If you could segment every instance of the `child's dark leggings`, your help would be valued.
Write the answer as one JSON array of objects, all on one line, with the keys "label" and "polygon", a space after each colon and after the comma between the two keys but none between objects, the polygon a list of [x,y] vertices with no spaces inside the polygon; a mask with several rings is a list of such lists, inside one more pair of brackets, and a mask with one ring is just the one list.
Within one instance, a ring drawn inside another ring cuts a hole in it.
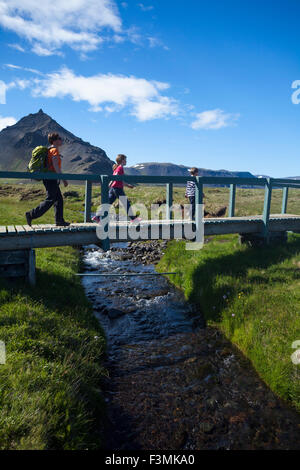
[{"label": "child's dark leggings", "polygon": [[191,205],[192,205],[192,218],[194,221],[195,215],[195,196],[189,196],[189,200]]},{"label": "child's dark leggings", "polygon": [[[126,196],[124,192],[123,188],[114,188],[114,187],[109,189],[109,204],[113,204],[114,201],[121,196],[122,196],[121,201],[126,212],[130,219],[135,219],[135,217],[132,213],[131,205],[130,202]],[[122,198],[126,197],[126,201]],[[125,201],[125,206],[124,204]]]}]

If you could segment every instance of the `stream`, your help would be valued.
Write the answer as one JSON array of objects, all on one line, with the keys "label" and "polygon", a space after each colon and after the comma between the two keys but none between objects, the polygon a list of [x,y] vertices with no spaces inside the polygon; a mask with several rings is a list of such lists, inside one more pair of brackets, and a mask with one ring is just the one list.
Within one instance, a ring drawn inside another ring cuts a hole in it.
[{"label": "stream", "polygon": [[104,252],[95,246],[85,247],[83,258],[84,274],[101,274],[101,276],[84,276],[82,281],[87,296],[92,302],[95,314],[104,329],[107,339],[107,357],[105,365],[110,374],[105,384],[104,394],[107,405],[107,418],[103,436],[106,448],[112,450],[145,450],[254,449],[300,449],[300,419],[298,414],[275,396],[257,375],[249,363],[219,331],[205,326],[201,314],[196,307],[187,302],[181,292],[171,286],[165,277],[157,275],[153,264],[145,264],[160,258],[165,245],[155,242],[130,248],[127,243],[114,244],[110,252]]}]

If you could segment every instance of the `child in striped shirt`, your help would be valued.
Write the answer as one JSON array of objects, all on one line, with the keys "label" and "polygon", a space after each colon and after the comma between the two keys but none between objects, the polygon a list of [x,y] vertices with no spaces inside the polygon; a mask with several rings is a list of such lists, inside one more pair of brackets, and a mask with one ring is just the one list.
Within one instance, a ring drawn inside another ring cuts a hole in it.
[{"label": "child in striped shirt", "polygon": [[[194,221],[195,213],[195,182],[193,181],[188,181],[187,183],[185,195],[186,198],[189,198],[190,203],[192,207],[192,218]],[[193,176],[198,176],[198,170],[196,167],[192,167],[189,171],[192,177]]]}]

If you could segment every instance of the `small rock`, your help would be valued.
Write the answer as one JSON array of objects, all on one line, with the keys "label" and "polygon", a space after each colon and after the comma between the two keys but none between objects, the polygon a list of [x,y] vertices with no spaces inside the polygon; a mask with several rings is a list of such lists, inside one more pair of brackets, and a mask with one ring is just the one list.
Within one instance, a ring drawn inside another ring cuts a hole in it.
[{"label": "small rock", "polygon": [[207,433],[211,433],[214,428],[214,424],[210,422],[203,422],[199,424],[199,427],[202,432]]},{"label": "small rock", "polygon": [[113,308],[108,310],[107,314],[109,318],[114,319],[118,318],[124,315],[126,312],[123,311],[118,309]]}]

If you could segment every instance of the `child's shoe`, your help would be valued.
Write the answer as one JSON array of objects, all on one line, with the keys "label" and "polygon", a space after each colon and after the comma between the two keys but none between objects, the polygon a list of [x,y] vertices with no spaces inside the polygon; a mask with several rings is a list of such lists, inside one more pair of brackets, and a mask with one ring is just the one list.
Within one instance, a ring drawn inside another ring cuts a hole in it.
[{"label": "child's shoe", "polygon": [[130,223],[138,223],[142,221],[142,218],[138,217],[135,218],[130,220]]}]

